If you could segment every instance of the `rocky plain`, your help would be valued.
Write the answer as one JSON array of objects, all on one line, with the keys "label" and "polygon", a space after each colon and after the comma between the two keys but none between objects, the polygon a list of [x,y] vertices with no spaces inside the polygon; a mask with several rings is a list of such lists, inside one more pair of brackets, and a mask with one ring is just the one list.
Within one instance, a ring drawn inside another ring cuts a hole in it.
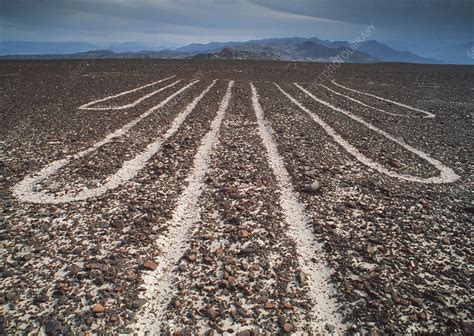
[{"label": "rocky plain", "polygon": [[329,80],[319,80],[326,64],[255,61],[187,60],[100,60],[0,61],[0,334],[57,334],[218,335],[333,334],[338,335],[473,334],[472,246],[474,157],[474,66],[396,64],[340,65]]}]

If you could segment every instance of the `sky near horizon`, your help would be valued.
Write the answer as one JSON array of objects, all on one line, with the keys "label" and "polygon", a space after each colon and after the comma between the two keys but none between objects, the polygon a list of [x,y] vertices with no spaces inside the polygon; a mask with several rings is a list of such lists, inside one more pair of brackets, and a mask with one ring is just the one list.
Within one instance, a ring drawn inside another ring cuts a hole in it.
[{"label": "sky near horizon", "polygon": [[272,0],[44,0],[0,0],[0,41],[28,41],[57,42],[78,41],[100,43],[138,41],[154,45],[172,46],[215,41],[245,40],[262,38],[299,36],[335,40],[352,40],[361,34],[367,25],[374,24],[376,29],[372,39],[399,41],[415,44],[442,45],[462,43],[473,40],[474,2],[469,0]]}]

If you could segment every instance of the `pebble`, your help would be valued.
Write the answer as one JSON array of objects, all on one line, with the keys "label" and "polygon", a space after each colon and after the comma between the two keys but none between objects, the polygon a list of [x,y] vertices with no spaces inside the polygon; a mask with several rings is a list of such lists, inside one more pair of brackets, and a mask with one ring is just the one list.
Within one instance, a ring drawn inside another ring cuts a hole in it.
[{"label": "pebble", "polygon": [[219,287],[225,289],[229,288],[229,281],[225,280],[222,280],[221,282],[220,280]]},{"label": "pebble", "polygon": [[335,328],[336,327],[330,324],[326,323],[325,325],[325,329],[330,333],[334,332]]},{"label": "pebble", "polygon": [[158,265],[152,260],[147,260],[143,263],[143,267],[144,269],[153,271],[156,270]]},{"label": "pebble", "polygon": [[288,333],[292,331],[293,329],[293,325],[287,322],[288,323],[284,323],[283,327],[283,331],[286,333]]},{"label": "pebble", "polygon": [[92,308],[92,312],[97,313],[95,314],[102,313],[105,311],[105,307],[102,304],[99,303],[95,304]]},{"label": "pebble", "polygon": [[79,270],[81,270],[79,266],[75,264],[74,264],[70,267],[69,271],[71,275],[75,275],[81,271]]},{"label": "pebble", "polygon": [[272,302],[271,301],[267,301],[264,306],[266,310],[267,309],[273,309],[273,307],[274,307]]},{"label": "pebble", "polygon": [[182,306],[181,301],[177,299],[175,299],[173,303],[173,306],[178,309]]},{"label": "pebble", "polygon": [[240,238],[244,238],[244,239],[249,237],[249,232],[246,230],[244,229],[239,231],[239,236]]},{"label": "pebble", "polygon": [[134,301],[133,301],[132,305],[132,309],[138,310],[136,309],[138,309],[147,303],[147,300],[143,298],[139,299],[138,299]]},{"label": "pebble", "polygon": [[6,300],[10,301],[11,300],[15,298],[16,294],[15,292],[7,292],[5,296]]},{"label": "pebble", "polygon": [[307,281],[305,273],[302,271],[301,270],[298,274],[298,280],[300,284],[302,287],[306,285],[306,279]]},{"label": "pebble", "polygon": [[316,193],[319,189],[320,191],[321,185],[319,181],[313,181],[312,183],[306,184],[303,186],[302,190],[307,193]]},{"label": "pebble", "polygon": [[48,319],[48,320],[45,325],[45,334],[48,335],[54,335],[63,334],[64,330],[62,329],[64,329],[61,322],[55,319]]},{"label": "pebble", "polygon": [[290,310],[294,308],[293,307],[292,304],[288,302],[284,302],[283,305],[285,308]]}]

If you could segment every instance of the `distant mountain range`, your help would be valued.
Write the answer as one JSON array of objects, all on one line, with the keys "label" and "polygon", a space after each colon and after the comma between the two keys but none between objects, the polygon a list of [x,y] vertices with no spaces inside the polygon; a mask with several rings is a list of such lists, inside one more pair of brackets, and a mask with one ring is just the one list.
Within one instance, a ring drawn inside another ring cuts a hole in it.
[{"label": "distant mountain range", "polygon": [[397,50],[409,50],[417,54],[442,61],[446,63],[459,64],[474,64],[474,41],[460,44],[451,44],[440,46],[432,43],[427,45],[408,43],[401,41],[384,41],[383,43]]},{"label": "distant mountain range", "polygon": [[276,55],[271,53],[265,52],[253,52],[238,50],[231,48],[225,48],[220,51],[212,53],[205,53],[194,55],[189,58],[196,59],[224,59],[245,60],[282,60]]},{"label": "distant mountain range", "polygon": [[51,55],[55,54],[60,55],[65,55],[77,53],[82,53],[90,51],[103,50],[109,50],[115,53],[128,52],[139,52],[143,50],[153,50],[155,51],[168,49],[162,46],[154,46],[137,42],[114,43],[108,44],[96,44],[81,42],[36,42],[14,41],[4,41],[0,43],[0,55]]},{"label": "distant mountain range", "polygon": [[152,46],[136,42],[114,43],[106,46],[87,43],[61,42],[20,42],[16,41],[0,42],[0,58],[34,59],[45,58],[51,59],[68,58],[72,59],[91,58],[183,58],[204,59],[240,59],[327,62],[339,61],[349,63],[404,62],[429,64],[436,63],[451,63],[474,64],[474,59],[469,52],[474,45],[470,43],[450,48],[440,48],[431,52],[432,58],[422,57],[410,51],[400,51],[383,43],[373,40],[362,42],[356,50],[346,53],[351,44],[347,41],[331,41],[314,38],[292,37],[294,38],[277,38],[245,41],[239,42],[215,42],[204,44],[192,44],[172,50],[159,46]]}]

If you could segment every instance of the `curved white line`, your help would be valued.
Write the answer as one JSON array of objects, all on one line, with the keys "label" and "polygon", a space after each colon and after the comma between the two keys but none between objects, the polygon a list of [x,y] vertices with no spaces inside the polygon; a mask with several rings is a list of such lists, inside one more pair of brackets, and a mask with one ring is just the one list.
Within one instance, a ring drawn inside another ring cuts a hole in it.
[{"label": "curved white line", "polygon": [[311,257],[317,258],[322,255],[320,244],[315,240],[313,231],[303,205],[299,202],[292,186],[288,172],[285,167],[283,159],[279,153],[274,139],[272,130],[265,120],[264,112],[260,104],[255,86],[251,82],[253,108],[256,114],[259,133],[267,152],[270,166],[276,178],[280,196],[279,203],[282,208],[285,219],[289,227],[288,234],[294,241],[298,253],[297,257],[299,265],[308,278],[308,293],[313,304],[309,324],[312,333],[325,333],[324,327],[327,322],[337,329],[337,334],[343,334],[345,328],[341,316],[338,312],[338,302],[330,295],[336,292],[329,281],[330,277],[330,269],[322,260],[315,262],[310,261]]},{"label": "curved white line", "polygon": [[180,197],[171,219],[166,226],[168,229],[166,234],[160,236],[155,245],[162,250],[156,260],[158,267],[155,271],[147,273],[144,277],[146,288],[144,295],[148,302],[135,325],[139,335],[160,335],[161,324],[165,322],[163,316],[172,297],[174,288],[172,268],[179,262],[188,245],[190,230],[195,223],[199,221],[200,215],[198,200],[203,190],[204,180],[208,170],[209,161],[214,145],[218,141],[219,131],[231,98],[234,81],[230,81],[225,94],[221,102],[216,116],[212,122],[211,128],[202,140],[194,159],[192,170],[186,179],[187,185]]},{"label": "curved white line", "polygon": [[355,102],[360,105],[380,112],[383,113],[395,116],[405,117],[407,118],[412,116],[403,115],[401,114],[393,113],[374,107],[367,104],[363,102],[353,98],[349,96],[347,96],[332,89],[322,84],[318,84],[318,85],[339,96],[341,96]]},{"label": "curved white line", "polygon": [[349,153],[362,163],[375,170],[386,175],[397,178],[414,182],[439,184],[442,183],[450,183],[455,181],[460,178],[453,170],[427,154],[407,144],[403,141],[392,136],[386,132],[378,128],[345,110],[334,106],[314,96],[308,91],[296,83],[293,84],[314,100],[338,112],[342,113],[372,130],[378,133],[428,162],[441,172],[438,176],[426,178],[422,178],[404,174],[400,174],[385,168],[380,164],[367,157],[356,148],[343,138],[331,127],[318,116],[304,106],[293,97],[282,89],[278,84],[275,84],[280,91],[291,101],[310,116],[316,122],[339,144]]},{"label": "curved white line", "polygon": [[[40,170],[36,175],[28,176],[13,187],[13,193],[19,200],[24,202],[57,204],[83,200],[102,195],[108,190],[113,189],[132,178],[144,167],[146,163],[160,148],[163,142],[174,134],[186,117],[208,90],[214,85],[215,81],[199,96],[191,103],[186,107],[185,111],[176,117],[171,127],[163,137],[147,146],[146,150],[139,154],[131,160],[125,162],[119,170],[114,174],[109,176],[104,184],[96,188],[84,188],[76,194],[51,195],[44,192],[35,190],[35,185],[44,180],[55,173],[70,162],[70,160],[80,158],[96,150],[100,147],[108,143],[113,139],[123,135],[127,132],[140,121],[145,118],[158,109],[164,106],[172,99],[199,81],[197,80],[185,86],[169,96],[159,104],[150,109],[121,128],[109,134],[103,139],[97,142],[92,146],[78,153],[67,158],[55,161]],[[178,82],[174,82],[171,86]]]},{"label": "curved white line", "polygon": [[95,104],[101,102],[135,92],[156,84],[166,81],[177,76],[173,75],[172,76],[159,80],[131,90],[126,91],[113,95],[108,96],[85,104],[80,106],[79,109],[86,110],[117,110],[124,109],[135,106],[142,101],[160,92],[160,90],[155,91],[144,96],[133,102],[129,104],[117,107],[88,107]]},{"label": "curved white line", "polygon": [[335,82],[333,79],[332,83],[344,89],[357,93],[368,96],[387,102],[415,111],[425,114],[425,118],[434,118],[435,114],[414,107],[398,102],[374,95],[366,92],[360,91],[350,88],[344,86]]}]

